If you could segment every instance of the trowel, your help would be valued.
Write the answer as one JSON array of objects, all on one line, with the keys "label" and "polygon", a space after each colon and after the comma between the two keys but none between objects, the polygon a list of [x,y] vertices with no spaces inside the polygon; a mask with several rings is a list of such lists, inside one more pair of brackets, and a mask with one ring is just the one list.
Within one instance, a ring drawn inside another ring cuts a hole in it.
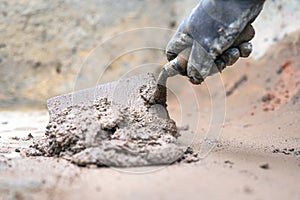
[{"label": "trowel", "polygon": [[[73,92],[68,94],[66,94],[48,99],[47,104],[50,116],[55,116],[53,115],[59,113],[65,108],[82,104],[88,105],[92,105],[94,100],[100,97],[104,97],[112,101],[117,104],[126,105],[135,105],[141,103],[137,97],[140,96],[138,88],[142,87],[146,83],[155,81],[153,75],[148,73],[131,77],[127,79],[96,86],[95,87]],[[190,53],[190,48],[188,48],[183,51],[173,60],[167,63],[162,69],[160,73],[156,82],[157,86],[153,96],[154,101],[153,104],[160,105],[166,108],[167,92],[167,86],[166,88],[167,79],[174,76],[178,74],[185,74],[187,65],[188,56]],[[156,106],[155,110],[162,110]],[[168,113],[164,115],[168,117]]]},{"label": "trowel", "polygon": [[166,107],[167,95],[167,89],[166,85],[167,83],[167,79],[176,75],[180,74],[185,75],[186,73],[187,67],[187,63],[191,49],[192,48],[187,48],[179,54],[178,54],[176,58],[165,64],[160,73],[157,80],[157,88],[154,94],[154,101],[157,103],[162,105]]}]

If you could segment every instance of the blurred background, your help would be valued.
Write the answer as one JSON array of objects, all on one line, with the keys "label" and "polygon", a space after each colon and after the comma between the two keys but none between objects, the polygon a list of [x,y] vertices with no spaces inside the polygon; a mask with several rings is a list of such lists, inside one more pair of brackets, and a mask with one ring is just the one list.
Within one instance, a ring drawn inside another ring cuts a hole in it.
[{"label": "blurred background", "polygon": [[[92,86],[98,83],[101,70],[109,66],[106,77],[99,82],[113,81],[130,70],[130,68],[149,63],[156,63],[156,67],[165,62],[165,57],[163,53],[164,48],[177,27],[183,19],[199,1],[195,0],[132,0],[128,1],[110,0],[57,0],[53,1],[47,0],[0,0],[0,7],[0,86],[0,108],[37,106],[44,107],[47,98],[74,90]],[[254,51],[252,55],[256,59],[264,55],[267,48],[278,41],[287,34],[300,28],[299,0],[268,0],[262,13],[254,24],[257,34],[254,40]],[[129,45],[135,45],[134,49],[147,46],[157,48],[145,50],[119,57]],[[122,34],[127,31],[146,27],[159,27],[155,29]],[[118,39],[113,38],[121,34]],[[117,60],[108,64],[112,60]]]},{"label": "blurred background", "polygon": [[200,0],[18,0],[0,0],[0,178],[0,199],[167,199],[222,199],[300,199],[299,187],[300,123],[300,11],[300,0],[266,0],[264,8],[254,24],[256,35],[253,41],[254,51],[250,58],[240,60],[220,74],[207,78],[204,84],[195,87],[183,77],[178,76],[168,80],[168,110],[171,117],[181,129],[189,129],[177,140],[181,144],[192,146],[196,152],[202,150],[204,138],[213,139],[219,138],[218,143],[206,159],[194,164],[176,164],[153,173],[141,174],[136,176],[109,169],[92,169],[78,168],[63,159],[43,157],[27,157],[24,153],[34,141],[43,138],[49,117],[46,107],[46,100],[51,97],[146,72],[157,73],[166,60],[164,49],[180,23]]}]

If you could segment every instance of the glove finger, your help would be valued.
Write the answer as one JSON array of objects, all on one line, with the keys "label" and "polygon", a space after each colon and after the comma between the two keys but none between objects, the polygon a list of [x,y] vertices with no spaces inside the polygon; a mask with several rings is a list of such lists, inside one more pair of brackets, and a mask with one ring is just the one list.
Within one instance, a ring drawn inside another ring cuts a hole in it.
[{"label": "glove finger", "polygon": [[243,43],[246,42],[247,42],[253,39],[255,35],[255,31],[252,25],[250,24],[248,24],[244,29],[239,36],[234,42],[232,46],[233,47],[238,46]]},{"label": "glove finger", "polygon": [[181,32],[177,32],[171,40],[167,46],[166,50],[166,54],[168,61],[170,61],[176,58],[179,53],[188,48],[192,46],[193,42],[193,38],[191,38],[188,34]]},{"label": "glove finger", "polygon": [[240,53],[238,48],[230,48],[224,52],[221,56],[221,58],[225,63],[226,66],[230,66],[234,64],[239,58],[240,57]]},{"label": "glove finger", "polygon": [[238,48],[240,52],[240,56],[244,58],[249,57],[249,56],[251,53],[253,49],[253,47],[251,43],[247,42],[243,43],[238,46]]},{"label": "glove finger", "polygon": [[215,63],[220,73],[226,68],[226,64],[225,63],[221,58],[217,58],[215,61]]}]

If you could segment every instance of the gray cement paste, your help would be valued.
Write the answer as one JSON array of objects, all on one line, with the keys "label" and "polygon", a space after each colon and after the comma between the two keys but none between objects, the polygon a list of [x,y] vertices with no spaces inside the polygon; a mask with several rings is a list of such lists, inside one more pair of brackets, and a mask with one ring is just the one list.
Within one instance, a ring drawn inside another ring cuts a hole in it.
[{"label": "gray cement paste", "polygon": [[153,97],[156,87],[156,82],[152,74],[144,74],[125,80],[111,83],[103,85],[95,90],[89,89],[80,94],[77,98],[75,93],[64,96],[62,102],[59,97],[52,99],[48,104],[50,115],[50,121],[46,128],[45,137],[34,144],[28,154],[29,155],[56,156],[65,158],[80,166],[94,165],[103,166],[128,167],[169,164],[187,158],[186,154],[191,154],[191,150],[180,147],[176,144],[176,139],[180,136],[174,121],[168,117],[166,108],[153,102]]}]

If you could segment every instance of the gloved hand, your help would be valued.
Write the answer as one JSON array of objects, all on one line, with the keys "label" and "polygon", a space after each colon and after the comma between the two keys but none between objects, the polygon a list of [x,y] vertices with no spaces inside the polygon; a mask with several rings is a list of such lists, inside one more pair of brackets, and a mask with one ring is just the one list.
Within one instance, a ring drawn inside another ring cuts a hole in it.
[{"label": "gloved hand", "polygon": [[192,48],[190,54],[184,59],[188,61],[188,64],[186,74],[194,84],[200,84],[206,77],[218,72],[220,72],[227,66],[232,65],[237,61],[239,57],[248,57],[252,50],[252,46],[249,42],[254,36],[255,32],[251,24],[253,22],[260,12],[265,0],[202,0],[194,9],[188,17],[182,22],[177,31],[169,43],[166,49],[167,59],[170,61],[177,57],[179,53],[188,48]]}]

